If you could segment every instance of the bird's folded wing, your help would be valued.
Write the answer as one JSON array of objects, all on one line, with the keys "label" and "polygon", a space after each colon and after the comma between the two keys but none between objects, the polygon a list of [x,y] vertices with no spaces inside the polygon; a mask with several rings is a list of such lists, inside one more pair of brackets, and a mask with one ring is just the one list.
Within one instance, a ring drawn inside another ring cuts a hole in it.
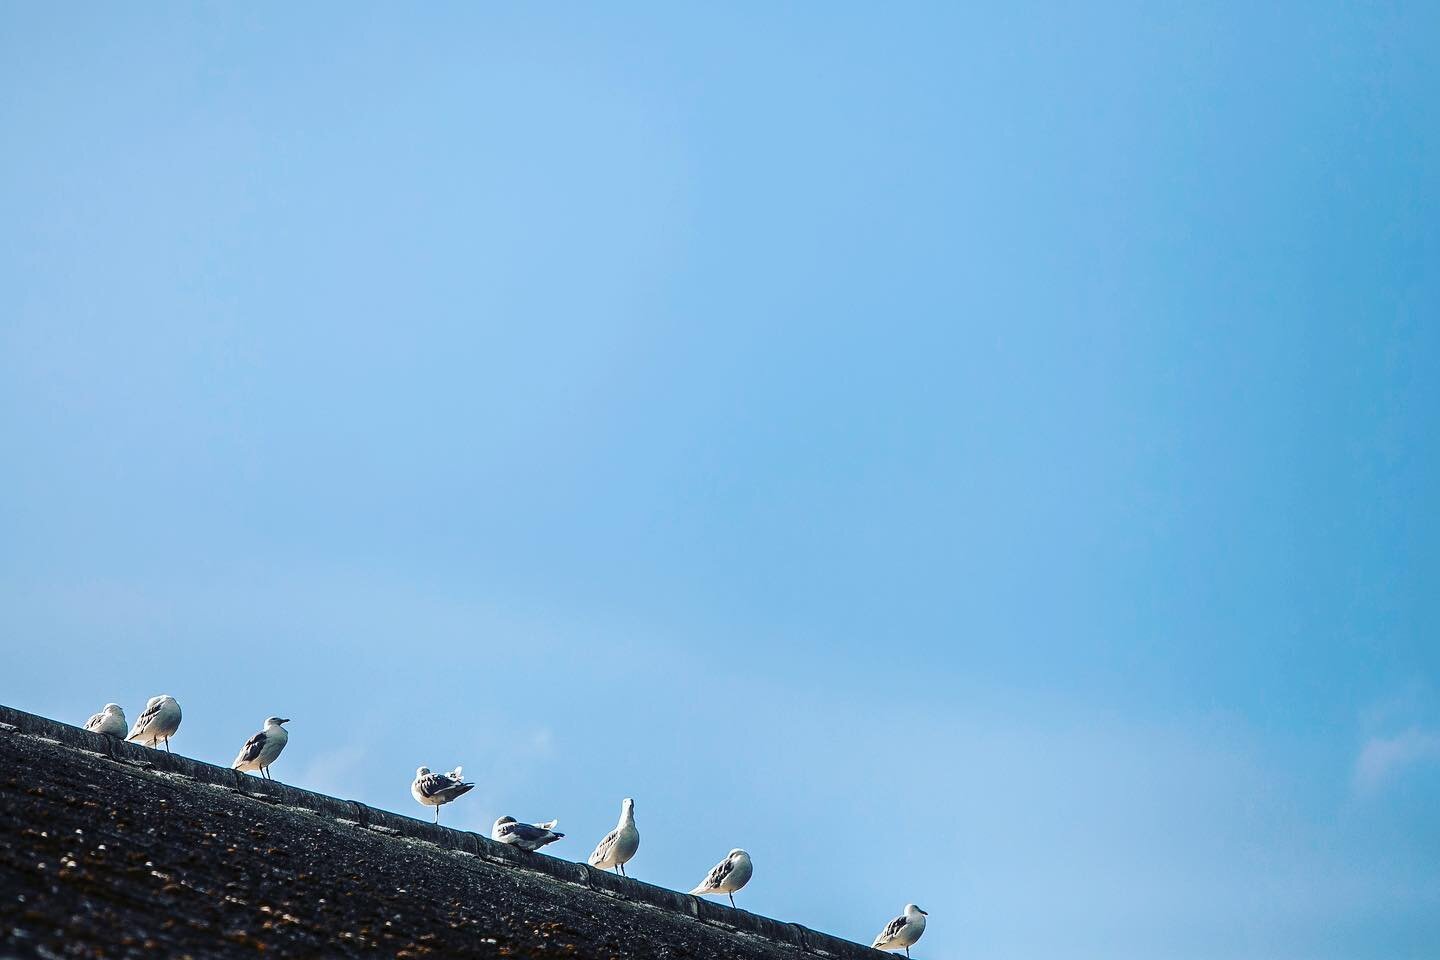
[{"label": "bird's folded wing", "polygon": [[513,837],[528,842],[534,842],[542,840],[552,835],[549,830],[532,825],[518,822],[512,822],[499,826],[496,832],[499,837]]},{"label": "bird's folded wing", "polygon": [[597,859],[607,855],[618,839],[619,834],[619,830],[615,829],[608,834],[598,843],[593,855],[591,856]]},{"label": "bird's folded wing", "polygon": [[252,762],[258,758],[268,737],[263,731],[251,737],[242,748],[238,758],[238,762]]},{"label": "bird's folded wing", "polygon": [[443,775],[431,773],[422,778],[418,782],[418,789],[423,796],[432,797],[456,785],[454,781]]},{"label": "bird's folded wing", "polygon": [[902,915],[892,920],[877,939],[877,942],[887,941],[897,936],[906,923],[906,917]]},{"label": "bird's folded wing", "polygon": [[719,886],[732,871],[734,866],[733,861],[727,858],[726,860],[716,865],[707,877],[703,886],[713,888]]}]

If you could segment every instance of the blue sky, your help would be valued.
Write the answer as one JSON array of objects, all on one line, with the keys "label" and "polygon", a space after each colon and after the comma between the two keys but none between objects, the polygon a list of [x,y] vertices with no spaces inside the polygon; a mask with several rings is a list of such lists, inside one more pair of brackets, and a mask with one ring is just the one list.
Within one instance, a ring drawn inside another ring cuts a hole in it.
[{"label": "blue sky", "polygon": [[481,786],[445,816],[477,830],[501,814],[562,820],[558,855],[581,859],[633,795],[644,840],[632,875],[685,890],[734,845],[757,861],[743,907],[864,940],[910,900],[932,912],[919,958],[1434,958],[1440,951],[1440,100],[1434,96],[1440,9],[1428,4],[1019,5],[492,6],[5,6],[0,24],[0,624],[3,702],[67,720],[169,691],[187,711],[176,749],[223,763],[269,713],[295,718],[279,779],[409,813],[413,767],[463,764]]}]

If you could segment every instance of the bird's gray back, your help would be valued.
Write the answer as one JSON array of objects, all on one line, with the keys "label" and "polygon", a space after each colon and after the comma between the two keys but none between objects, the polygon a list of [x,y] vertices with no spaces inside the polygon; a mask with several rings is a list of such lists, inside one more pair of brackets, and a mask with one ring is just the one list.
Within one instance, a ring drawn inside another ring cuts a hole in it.
[{"label": "bird's gray back", "polygon": [[502,836],[511,836],[527,842],[537,842],[551,836],[551,831],[530,824],[518,822],[511,822],[498,826],[498,833]]},{"label": "bird's gray back", "polygon": [[245,744],[241,751],[240,760],[244,762],[252,762],[258,758],[267,740],[267,736],[263,731],[251,737]]}]

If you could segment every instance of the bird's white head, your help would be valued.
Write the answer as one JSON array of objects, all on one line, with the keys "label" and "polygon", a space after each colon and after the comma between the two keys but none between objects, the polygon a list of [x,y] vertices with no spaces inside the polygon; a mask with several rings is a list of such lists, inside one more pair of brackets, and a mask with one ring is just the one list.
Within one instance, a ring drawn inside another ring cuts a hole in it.
[{"label": "bird's white head", "polygon": [[416,779],[429,775],[432,772],[428,766],[419,766],[416,771]]},{"label": "bird's white head", "polygon": [[634,800],[631,798],[625,798],[622,802],[622,810],[624,813],[633,814],[634,810]]},{"label": "bird's white head", "polygon": [[512,816],[504,816],[497,819],[494,826],[499,827],[506,824],[518,822]]},{"label": "bird's white head", "polygon": [[737,848],[731,850],[728,856],[729,859],[739,858],[741,857],[748,858],[749,854],[742,849]]},{"label": "bird's white head", "polygon": [[107,713],[122,713],[123,711],[120,705],[113,703],[107,703],[104,707],[102,712]]},{"label": "bird's white head", "polygon": [[281,718],[274,716],[272,716],[267,718],[264,722],[264,727],[277,726],[290,722],[288,718]]},{"label": "bird's white head", "polygon": [[905,913],[908,915],[919,914],[928,916],[928,913],[913,903],[908,903],[905,908]]}]

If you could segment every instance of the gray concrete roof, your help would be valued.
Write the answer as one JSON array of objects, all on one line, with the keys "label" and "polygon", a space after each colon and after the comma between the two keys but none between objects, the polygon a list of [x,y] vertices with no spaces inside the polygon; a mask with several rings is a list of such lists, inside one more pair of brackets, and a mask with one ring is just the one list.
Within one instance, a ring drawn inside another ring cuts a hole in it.
[{"label": "gray concrete roof", "polygon": [[774,960],[810,956],[873,960],[883,955],[863,945],[547,855],[526,853],[471,833],[237,773],[229,769],[110,738],[0,705],[0,956],[253,956],[259,949],[280,956],[588,957]]}]

